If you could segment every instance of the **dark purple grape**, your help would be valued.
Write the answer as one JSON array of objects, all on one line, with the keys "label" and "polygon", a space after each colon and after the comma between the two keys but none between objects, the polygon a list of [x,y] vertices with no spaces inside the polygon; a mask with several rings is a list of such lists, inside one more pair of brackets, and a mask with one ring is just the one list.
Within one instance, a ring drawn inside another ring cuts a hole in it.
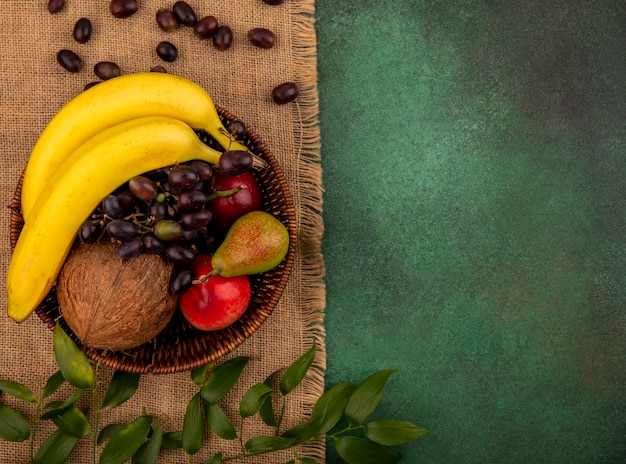
[{"label": "dark purple grape", "polygon": [[109,235],[113,238],[119,240],[123,242],[137,236],[139,230],[137,224],[131,221],[122,219],[115,219],[107,224],[106,228]]},{"label": "dark purple grape", "polygon": [[152,234],[147,234],[143,236],[143,245],[145,253],[157,254],[161,254],[165,248],[165,244],[155,236]]},{"label": "dark purple grape", "polygon": [[153,222],[159,221],[165,219],[166,219],[168,213],[166,204],[161,202],[154,201],[149,204],[147,211],[148,218],[153,218]]},{"label": "dark purple grape", "polygon": [[196,15],[193,9],[189,4],[184,1],[176,1],[173,6],[172,9],[173,14],[178,21],[180,23],[186,26],[195,26],[198,20]]},{"label": "dark purple grape", "polygon": [[207,225],[211,221],[212,215],[210,211],[206,209],[200,209],[196,211],[190,211],[182,213],[180,217],[179,222],[185,230],[191,230],[198,229]]},{"label": "dark purple grape", "polygon": [[156,184],[150,179],[144,176],[139,175],[135,177],[129,181],[129,188],[133,195],[141,200],[148,201],[155,199],[158,193]]},{"label": "dark purple grape", "polygon": [[87,18],[83,17],[78,20],[75,24],[73,30],[73,38],[79,43],[86,43],[90,39],[92,32],[92,25],[91,21]]},{"label": "dark purple grape", "polygon": [[201,251],[210,254],[214,252],[221,242],[220,237],[214,232],[210,230],[204,233],[200,242],[196,242],[198,246]]},{"label": "dark purple grape", "polygon": [[175,45],[170,42],[166,41],[162,41],[157,44],[156,51],[157,55],[163,60],[167,62],[171,62],[175,61],[178,57],[178,50]]},{"label": "dark purple grape", "polygon": [[253,161],[252,155],[249,151],[241,150],[227,150],[219,158],[218,166],[221,173],[228,176],[237,176],[247,171],[252,167]]},{"label": "dark purple grape", "polygon": [[216,31],[213,35],[213,45],[220,50],[224,51],[230,48],[232,44],[233,38],[233,33],[231,28],[226,25],[221,25]]},{"label": "dark purple grape", "polygon": [[110,5],[110,11],[113,16],[120,19],[127,18],[131,16],[137,12],[139,5],[137,0],[111,0]]},{"label": "dark purple grape", "polygon": [[127,188],[123,188],[118,191],[115,194],[118,200],[120,206],[124,214],[132,213],[136,203],[136,198]]},{"label": "dark purple grape", "polygon": [[48,10],[51,14],[55,14],[59,12],[64,8],[65,4],[65,0],[48,0],[48,5],[47,3]]},{"label": "dark purple grape", "polygon": [[185,165],[180,165],[171,169],[168,175],[168,182],[169,186],[179,191],[190,189],[201,179],[196,171],[196,170],[189,166]]},{"label": "dark purple grape", "polygon": [[261,0],[266,4],[274,6],[282,4],[285,1],[283,0]]},{"label": "dark purple grape", "polygon": [[298,85],[292,82],[286,82],[275,87],[272,91],[272,98],[275,104],[286,104],[296,99],[299,94]]},{"label": "dark purple grape", "polygon": [[89,88],[93,87],[101,82],[102,81],[93,81],[86,84],[85,83],[84,90],[88,90]]},{"label": "dark purple grape", "polygon": [[188,190],[181,192],[178,199],[178,203],[182,211],[183,210],[191,210],[198,209],[203,207],[206,201],[206,195],[201,191],[193,189],[195,190]]},{"label": "dark purple grape", "polygon": [[201,233],[200,234],[200,229],[195,229],[191,230],[185,230],[183,231],[183,235],[181,238],[182,241],[189,242],[194,242],[200,239]]},{"label": "dark purple grape", "polygon": [[61,49],[57,54],[57,62],[66,70],[72,73],[77,73],[81,70],[82,66],[82,60],[77,54],[70,50],[66,49]]},{"label": "dark purple grape", "polygon": [[104,198],[102,202],[101,207],[104,213],[108,216],[113,219],[120,219],[123,215],[123,210],[120,204],[119,200],[117,196],[111,194]]},{"label": "dark purple grape", "polygon": [[177,221],[166,219],[157,222],[154,227],[154,233],[157,238],[164,241],[172,241],[177,240],[182,237],[183,232],[183,228]]},{"label": "dark purple grape", "polygon": [[86,244],[90,243],[94,243],[98,239],[99,233],[99,229],[97,225],[87,219],[81,226],[79,230],[79,234],[78,235],[81,242]]},{"label": "dark purple grape", "polygon": [[271,30],[264,28],[259,28],[250,29],[248,33],[248,38],[251,43],[255,46],[259,48],[266,49],[272,48],[275,44],[276,40],[276,35]]},{"label": "dark purple grape", "polygon": [[179,26],[178,21],[172,11],[163,7],[159,8],[156,14],[156,21],[160,29],[166,32],[169,32],[178,28]]},{"label": "dark purple grape", "polygon": [[204,17],[197,22],[194,27],[194,32],[197,37],[201,39],[207,39],[213,36],[219,26],[217,19],[213,16],[208,15]]},{"label": "dark purple grape", "polygon": [[167,73],[167,69],[164,67],[160,65],[155,66],[151,67],[150,72],[154,72]]},{"label": "dark purple grape", "polygon": [[117,254],[121,259],[125,260],[137,256],[142,253],[143,249],[143,242],[141,238],[136,236],[120,244],[117,249]]},{"label": "dark purple grape", "polygon": [[169,182],[165,181],[160,183],[161,186],[164,191],[173,195],[177,195],[179,193],[179,189],[173,187]]},{"label": "dark purple grape", "polygon": [[206,194],[209,191],[210,187],[210,182],[200,181],[193,187],[193,190],[196,190],[202,192]]},{"label": "dark purple grape", "polygon": [[121,68],[116,63],[109,61],[102,61],[95,64],[94,67],[94,74],[103,80],[107,80],[121,75]]},{"label": "dark purple grape", "polygon": [[237,140],[242,140],[245,136],[247,131],[245,125],[240,121],[233,120],[227,123],[226,128],[231,135]]},{"label": "dark purple grape", "polygon": [[187,163],[186,165],[191,167],[195,170],[199,177],[199,181],[206,181],[212,178],[213,174],[213,170],[212,166],[208,163],[200,160],[194,160]]},{"label": "dark purple grape", "polygon": [[172,274],[169,285],[169,289],[170,293],[174,295],[182,293],[186,290],[192,285],[193,279],[193,274],[192,270],[184,268],[176,271]]},{"label": "dark purple grape", "polygon": [[166,245],[162,255],[166,260],[171,262],[175,264],[185,265],[186,266],[192,264],[195,258],[195,253],[193,249],[189,246],[177,242]]}]

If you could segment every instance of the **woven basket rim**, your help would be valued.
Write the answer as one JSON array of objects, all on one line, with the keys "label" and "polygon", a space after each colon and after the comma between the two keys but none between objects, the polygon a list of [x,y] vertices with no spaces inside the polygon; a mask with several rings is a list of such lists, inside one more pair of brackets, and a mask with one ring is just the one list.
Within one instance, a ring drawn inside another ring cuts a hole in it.
[{"label": "woven basket rim", "polygon": [[[177,313],[169,324],[184,324],[183,333],[170,343],[172,353],[166,352],[164,360],[161,352],[156,349],[162,341],[161,333],[152,340],[130,350],[116,351],[92,348],[81,343],[60,315],[55,286],[35,311],[40,320],[52,331],[58,322],[93,363],[104,365],[112,369],[139,374],[171,374],[187,371],[218,360],[242,345],[270,316],[283,293],[291,274],[294,262],[297,229],[294,205],[289,186],[281,166],[264,142],[248,125],[224,108],[216,105],[217,112],[224,121],[237,121],[243,123],[247,130],[244,145],[269,164],[261,173],[256,173],[265,195],[265,210],[278,216],[288,230],[290,242],[287,255],[279,266],[258,277],[257,290],[268,290],[267,303],[253,300],[249,308],[241,319],[231,326],[219,331],[203,332],[193,328]],[[14,249],[24,222],[21,212],[22,171],[9,206],[10,212],[10,246]],[[270,177],[271,185],[263,183],[263,176]],[[267,187],[272,187],[272,198],[268,198]],[[264,279],[271,275],[271,280],[264,284]]]}]

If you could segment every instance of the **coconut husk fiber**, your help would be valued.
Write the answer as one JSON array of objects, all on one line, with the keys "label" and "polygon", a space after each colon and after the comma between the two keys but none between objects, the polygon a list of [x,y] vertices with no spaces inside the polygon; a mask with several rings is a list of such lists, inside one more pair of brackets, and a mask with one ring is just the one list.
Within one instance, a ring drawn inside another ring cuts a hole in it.
[{"label": "coconut husk fiber", "polygon": [[[66,0],[66,7],[54,16],[48,12],[45,0],[17,0],[4,3],[0,26],[3,67],[0,104],[0,142],[2,161],[1,195],[8,205],[37,137],[54,114],[89,82],[97,80],[92,68],[98,61],[115,61],[125,74],[147,70],[158,64],[203,86],[219,106],[226,108],[259,134],[280,162],[292,190],[298,223],[298,239],[294,269],[284,294],[268,320],[252,337],[227,357],[250,356],[251,360],[234,390],[221,403],[230,418],[237,418],[238,401],[248,387],[289,364],[315,342],[319,352],[306,380],[288,397],[285,427],[304,420],[323,391],[325,362],[323,315],[325,294],[320,246],[323,229],[317,82],[313,0],[286,0],[282,5],[270,6],[259,0],[228,2],[189,0],[199,17],[211,14],[234,31],[234,43],[230,50],[221,51],[194,36],[192,29],[183,28],[167,33],[158,28],[154,16],[160,7],[172,7],[173,1],[141,0],[139,12],[125,20],[111,17],[107,0],[89,1]],[[34,315],[19,325],[6,316],[6,271],[11,255],[9,236],[9,212],[0,215],[0,227],[5,231],[0,242],[0,294],[2,342],[0,353],[0,377],[21,382],[36,392],[57,369],[50,330]],[[181,430],[186,404],[196,391],[188,372],[176,374],[142,376],[137,394],[125,404],[102,415],[102,425],[128,422],[139,416],[144,408],[159,418],[165,431]],[[219,439],[207,431],[203,448],[193,459],[201,463],[220,449],[227,456],[238,452],[238,443]],[[0,442],[0,463],[28,463],[28,443]],[[271,101],[271,88],[285,81],[297,82],[301,93],[294,103],[278,106]],[[264,26],[277,34],[276,46],[268,50],[253,47],[246,38],[248,29]],[[83,69],[74,75],[57,65],[56,52],[64,47],[75,51],[83,60]],[[94,23],[91,41],[80,45],[72,39],[72,28],[80,17],[87,17]],[[177,45],[180,57],[172,63],[164,63],[155,53],[156,44],[165,39]],[[91,440],[81,440],[68,463],[92,462]],[[181,450],[162,452],[158,463],[188,463],[188,457]],[[292,460],[292,453],[278,453],[238,462],[273,463]],[[301,456],[324,462],[324,445],[319,443],[299,450]],[[3,393],[0,401],[16,408],[32,421],[35,410]],[[256,420],[246,421],[246,437],[272,432]],[[35,440],[36,448],[56,428],[48,420],[41,424]],[[102,366],[97,371],[102,384],[100,398],[113,372]],[[51,400],[62,398],[71,390],[64,386]],[[83,400],[89,405],[89,394]]]}]

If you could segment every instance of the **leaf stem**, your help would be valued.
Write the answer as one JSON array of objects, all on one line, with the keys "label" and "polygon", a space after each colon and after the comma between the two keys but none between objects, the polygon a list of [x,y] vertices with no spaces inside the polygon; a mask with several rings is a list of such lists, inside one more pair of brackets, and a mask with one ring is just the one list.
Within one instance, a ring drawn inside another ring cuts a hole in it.
[{"label": "leaf stem", "polygon": [[282,424],[284,418],[284,414],[286,410],[286,399],[284,395],[281,395],[281,398],[282,402],[280,414],[279,414],[275,430],[276,435],[279,435],[280,428]]},{"label": "leaf stem", "polygon": [[42,380],[39,387],[39,393],[36,404],[35,416],[32,430],[29,438],[30,460],[31,463],[34,459],[34,440],[40,421],[40,415],[41,407],[43,400],[43,389],[42,385],[44,380]]}]

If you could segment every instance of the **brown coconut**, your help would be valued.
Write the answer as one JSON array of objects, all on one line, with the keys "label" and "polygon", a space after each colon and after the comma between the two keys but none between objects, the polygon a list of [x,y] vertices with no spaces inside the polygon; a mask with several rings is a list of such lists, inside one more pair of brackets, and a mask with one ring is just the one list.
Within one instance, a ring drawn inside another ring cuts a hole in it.
[{"label": "brown coconut", "polygon": [[115,243],[103,243],[77,245],[69,255],[60,272],[57,282],[57,296],[61,312],[67,323],[84,345],[100,349],[121,350],[138,346],[150,340],[165,328],[177,308],[177,296],[169,294],[168,287],[173,267],[157,255],[143,254],[124,261],[117,256]]}]

